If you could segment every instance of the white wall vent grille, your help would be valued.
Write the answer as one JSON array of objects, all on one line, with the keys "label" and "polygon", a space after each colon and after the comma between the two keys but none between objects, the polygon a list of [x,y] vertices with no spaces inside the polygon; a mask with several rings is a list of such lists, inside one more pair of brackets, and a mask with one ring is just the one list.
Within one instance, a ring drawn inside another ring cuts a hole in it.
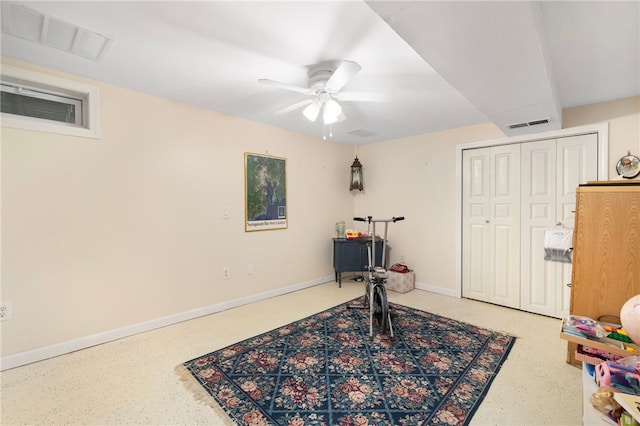
[{"label": "white wall vent grille", "polygon": [[362,129],[356,129],[345,132],[348,134],[361,137],[368,137],[376,135],[377,133],[368,130]]},{"label": "white wall vent grille", "polygon": [[508,125],[509,130],[510,129],[516,129],[520,128],[527,127],[544,124],[548,124],[549,123],[549,119],[539,119],[541,120],[536,120],[527,122],[517,123]]},{"label": "white wall vent grille", "polygon": [[2,2],[2,33],[21,38],[74,54],[95,61],[101,61],[114,41],[113,37],[101,33],[54,17],[24,5],[11,2]]}]

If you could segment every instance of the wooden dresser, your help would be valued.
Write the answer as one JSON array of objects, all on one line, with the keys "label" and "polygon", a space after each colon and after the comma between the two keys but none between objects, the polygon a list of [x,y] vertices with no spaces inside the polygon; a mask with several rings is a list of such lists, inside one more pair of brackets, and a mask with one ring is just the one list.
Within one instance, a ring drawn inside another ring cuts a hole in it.
[{"label": "wooden dresser", "polygon": [[[573,245],[572,284],[570,304],[570,314],[589,317],[593,319],[619,323],[610,317],[619,318],[621,306],[630,298],[640,293],[640,183],[622,183],[616,184],[610,182],[581,185],[577,190],[575,224]],[[576,344],[569,342],[567,361],[573,364],[580,364],[574,358]]]}]

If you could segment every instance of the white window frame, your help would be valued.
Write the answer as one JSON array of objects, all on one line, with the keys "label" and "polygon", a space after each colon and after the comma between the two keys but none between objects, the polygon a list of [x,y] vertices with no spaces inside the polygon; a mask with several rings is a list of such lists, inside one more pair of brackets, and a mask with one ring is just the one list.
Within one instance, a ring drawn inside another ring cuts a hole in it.
[{"label": "white window frame", "polygon": [[[11,80],[7,77],[3,77],[1,83],[2,89],[2,93],[12,94],[25,97],[32,99],[38,99],[46,101],[50,101],[74,107],[74,112],[72,122],[67,122],[59,120],[54,120],[66,125],[70,125],[78,127],[83,127],[86,120],[84,116],[84,106],[86,99],[85,95],[78,93],[66,93],[28,86],[22,83],[18,83]],[[17,114],[6,112],[8,114],[34,118],[38,120],[42,119],[53,120],[49,118],[35,117],[25,114]]]},{"label": "white window frame", "polygon": [[83,103],[82,126],[48,120],[5,113],[1,114],[1,126],[44,132],[99,139],[100,135],[99,116],[99,88],[95,86],[61,78],[9,65],[2,65],[0,72],[3,81],[6,80],[12,83],[24,84],[26,86],[40,88],[50,91],[79,95]]}]

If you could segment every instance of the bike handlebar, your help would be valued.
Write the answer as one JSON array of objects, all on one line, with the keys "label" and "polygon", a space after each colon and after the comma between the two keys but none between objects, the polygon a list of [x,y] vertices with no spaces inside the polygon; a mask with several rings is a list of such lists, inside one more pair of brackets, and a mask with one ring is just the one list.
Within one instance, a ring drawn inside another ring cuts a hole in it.
[{"label": "bike handlebar", "polygon": [[366,217],[353,217],[353,220],[372,223],[373,222],[394,222],[405,220],[404,216],[397,217],[393,217],[389,219],[373,219],[371,215]]}]

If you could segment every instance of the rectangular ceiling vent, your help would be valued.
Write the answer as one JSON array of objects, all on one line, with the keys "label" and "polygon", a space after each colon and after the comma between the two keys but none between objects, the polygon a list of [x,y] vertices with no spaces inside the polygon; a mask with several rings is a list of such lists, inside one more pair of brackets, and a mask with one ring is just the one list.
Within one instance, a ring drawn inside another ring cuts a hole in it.
[{"label": "rectangular ceiling vent", "polygon": [[517,123],[509,125],[508,126],[509,129],[515,129],[519,128],[532,126],[544,124],[548,124],[549,123],[549,119],[539,119],[541,120],[536,120],[527,122]]},{"label": "rectangular ceiling vent", "polygon": [[549,123],[549,119],[540,119],[542,120],[537,120],[528,122],[528,125],[531,126],[539,125],[543,124],[547,124]]},{"label": "rectangular ceiling vent", "polygon": [[19,4],[11,2],[2,2],[2,33],[41,44],[77,55],[98,62],[102,60],[113,42],[115,38],[81,26],[65,21],[46,14],[38,10]]},{"label": "rectangular ceiling vent", "polygon": [[355,130],[348,131],[345,133],[350,134],[355,136],[364,137],[368,137],[372,136],[377,135],[377,133],[363,129],[353,129]]}]

